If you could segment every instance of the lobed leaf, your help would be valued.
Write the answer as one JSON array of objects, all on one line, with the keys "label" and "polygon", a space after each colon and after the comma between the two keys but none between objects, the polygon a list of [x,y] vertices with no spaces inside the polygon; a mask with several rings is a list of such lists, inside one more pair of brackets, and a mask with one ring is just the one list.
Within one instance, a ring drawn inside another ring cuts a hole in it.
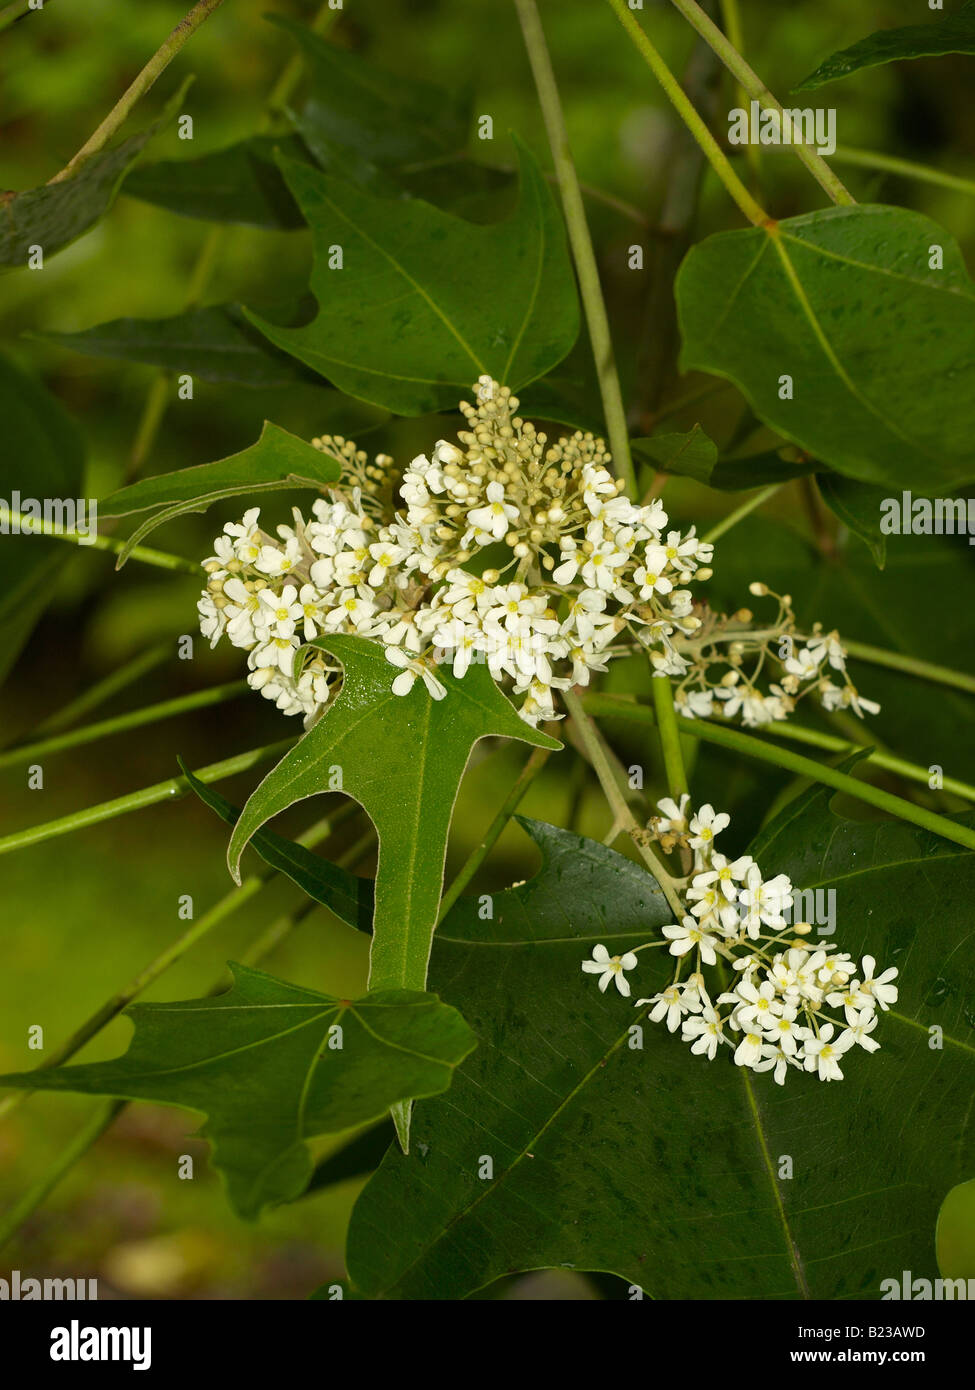
[{"label": "lobed leaf", "polygon": [[285,982],[232,962],[233,987],[224,994],[174,1003],[136,1004],[126,1010],[136,1028],[126,1054],[105,1062],[8,1074],[0,1077],[0,1086],[33,1090],[53,1090],[159,1102],[199,1111],[209,1117],[201,1132],[212,1142],[214,1163],[226,1180],[229,1198],[240,1215],[255,1218],[265,1206],[294,1199],[305,1189],[313,1170],[305,1140],[376,1120],[396,1101],[438,1093],[449,1087],[454,1069],[476,1044],[476,1038],[459,1014],[432,995],[409,991],[373,992],[357,1000],[340,999]]},{"label": "lobed leaf", "polygon": [[561,745],[523,722],[482,665],[473,665],[461,680],[441,668],[439,677],[448,690],[445,699],[434,700],[419,679],[405,697],[391,693],[394,668],[386,660],[381,646],[361,637],[338,636],[319,639],[318,644],[341,661],[345,674],[340,694],[318,721],[269,773],[248,800],[235,827],[228,850],[228,865],[237,882],[241,855],[251,837],[273,817],[297,801],[328,791],[339,773],[342,791],[361,803],[378,830],[379,848],[369,986],[374,989],[421,987],[425,978],[442,887],[448,830],[459,785],[473,745],[483,737],[504,736],[551,749]]},{"label": "lobed leaf", "polygon": [[[832,208],[765,227],[712,235],[690,252],[679,272],[676,291],[683,342],[682,367],[713,372],[736,382],[762,420],[817,459],[857,481],[935,490],[959,485],[975,476],[975,291],[955,239],[920,213],[874,205]],[[935,246],[943,251],[943,269],[928,268]],[[782,399],[782,376],[792,379],[792,398]]]},{"label": "lobed leaf", "polygon": [[[531,156],[519,144],[520,196],[516,209],[507,219],[486,225],[470,224],[419,199],[390,201],[292,160],[280,160],[288,183],[312,230],[315,257],[310,286],[320,306],[315,320],[299,328],[282,328],[249,311],[248,318],[272,343],[290,353],[349,394],[409,416],[455,405],[458,391],[468,391],[472,380],[486,373],[516,390],[552,369],[571,349],[579,329],[578,302],[561,220],[551,194]],[[329,266],[338,248],[343,262]]]},{"label": "lobed leaf", "polygon": [[[542,868],[532,881],[493,896],[493,920],[480,920],[473,900],[459,902],[436,936],[430,983],[462,1008],[482,1043],[456,1076],[449,1103],[433,1102],[416,1115],[412,1154],[390,1151],[355,1205],[349,1236],[348,1269],[358,1289],[370,1298],[463,1299],[511,1272],[552,1266],[614,1273],[659,1299],[872,1298],[885,1276],[934,1273],[934,1221],[945,1190],[972,1170],[970,1099],[975,1078],[975,965],[968,949],[975,855],[908,825],[850,823],[831,813],[829,792],[815,792],[789,805],[762,840],[763,863],[806,889],[834,890],[841,947],[901,967],[901,999],[880,1021],[878,1054],[847,1055],[841,1084],[792,1074],[784,1086],[734,1067],[728,1058],[710,1063],[618,996],[600,994],[578,966],[598,942],[619,953],[655,937],[671,913],[646,873],[606,848],[552,827],[524,823],[543,850]],[[657,949],[640,957],[638,991],[650,996],[673,977],[673,960]],[[931,1046],[928,1029],[943,1028],[943,1048]],[[784,1154],[792,1158],[792,1179],[779,1178]],[[383,1238],[395,1220],[397,1242]]]}]

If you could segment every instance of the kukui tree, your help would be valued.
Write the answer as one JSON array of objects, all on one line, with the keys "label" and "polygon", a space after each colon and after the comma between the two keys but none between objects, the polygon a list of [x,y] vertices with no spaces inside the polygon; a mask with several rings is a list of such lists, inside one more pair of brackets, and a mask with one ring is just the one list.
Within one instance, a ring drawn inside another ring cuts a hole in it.
[{"label": "kukui tree", "polygon": [[[524,1269],[564,1268],[618,1275],[631,1297],[869,1299],[892,1277],[975,1274],[958,1192],[975,1169],[971,1125],[975,1056],[975,820],[971,808],[970,552],[934,522],[967,517],[963,488],[975,478],[975,290],[952,232],[913,208],[853,198],[833,163],[884,170],[884,156],[842,149],[806,107],[784,108],[743,57],[738,5],[672,0],[694,46],[683,84],[657,48],[662,5],[587,0],[600,45],[633,49],[634,102],[661,88],[676,112],[659,237],[577,174],[537,0],[493,8],[529,61],[552,158],[490,123],[465,91],[379,70],[351,41],[345,5],[331,2],[305,24],[278,15],[294,54],[249,137],[199,157],[152,161],[155,132],[187,117],[184,87],[139,134],[122,132],[143,96],[203,22],[221,23],[220,0],[200,0],[69,164],[41,187],[4,195],[0,255],[11,275],[35,275],[108,212],[117,191],[213,225],[185,306],[168,318],[127,318],[45,336],[67,352],[158,367],[129,476],[87,516],[50,515],[44,501],[84,493],[84,427],[11,361],[3,364],[3,669],[26,645],[71,543],[115,555],[118,588],[139,564],[198,576],[201,638],[239,649],[240,679],[93,724],[80,722],[96,697],[0,753],[0,765],[40,766],[46,754],[236,697],[274,702],[278,740],[195,768],[172,766],[172,780],[0,837],[3,855],[163,800],[195,795],[226,823],[229,878],[253,855],[370,942],[368,984],[358,999],[255,968],[304,908],[232,966],[232,987],[171,1004],[132,1001],[241,901],[236,887],[38,1065],[0,1077],[7,1111],[28,1092],[59,1089],[113,1100],[5,1218],[9,1237],[128,1102],[150,1100],[199,1112],[228,1200],[243,1219],[349,1174],[368,1175],[348,1230],[347,1277],[321,1297],[465,1299]],[[242,452],[154,474],[149,454],[165,412],[198,382],[247,392],[281,381],[328,387],[327,431],[307,439],[297,420],[275,417]],[[287,308],[200,302],[232,223],[311,233],[307,295]],[[520,818],[541,859],[528,880],[483,893],[482,867],[541,770],[601,791],[607,811],[601,843],[565,823]],[[804,92],[916,56],[975,52],[974,12],[968,5],[809,59]],[[444,884],[452,816],[466,768],[480,742],[524,744],[523,768],[460,871]],[[651,307],[644,335],[611,333],[600,274]],[[135,1030],[123,1056],[79,1065],[72,1056],[124,1008]],[[229,517],[206,552],[186,556],[185,517],[212,508]],[[804,165],[805,211],[779,217],[777,172],[790,160]],[[422,444],[399,458],[355,439],[406,420]],[[767,772],[749,844],[733,828],[754,776]],[[623,223],[596,256],[589,226],[595,205]],[[274,818],[312,799],[304,835],[284,837]],[[214,784],[251,770],[251,794],[234,806]],[[731,230],[699,231],[702,184]],[[697,414],[720,393],[727,427],[704,427]],[[343,1143],[316,1169],[312,1141],[337,1134]],[[333,837],[352,819],[361,838],[340,857]],[[896,160],[906,180],[955,177]],[[789,528],[793,512],[813,521],[810,541]],[[175,551],[145,543],[163,525]]]}]

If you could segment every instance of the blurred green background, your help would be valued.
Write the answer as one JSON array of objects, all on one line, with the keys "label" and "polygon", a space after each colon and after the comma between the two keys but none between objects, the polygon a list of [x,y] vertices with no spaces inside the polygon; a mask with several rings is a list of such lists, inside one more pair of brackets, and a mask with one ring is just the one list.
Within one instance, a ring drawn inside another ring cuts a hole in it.
[{"label": "blurred green background", "polygon": [[[299,1298],[341,1274],[344,1227],[358,1184],[348,1181],[244,1226],[228,1210],[186,1113],[136,1105],[77,1164],[0,1257],[0,1270],[98,1276],[103,1296]],[[1,858],[3,953],[0,965],[0,1070],[24,1069],[39,1060],[26,1046],[28,1027],[40,1024],[53,1047],[182,931],[176,901],[192,894],[197,918],[228,890],[225,827],[201,804],[183,799]],[[180,309],[209,228],[123,193],[108,216],[36,275],[22,270],[0,278],[4,351],[45,383],[82,426],[89,447],[88,495],[104,495],[125,477],[155,369],[77,356],[27,336],[38,331],[74,332],[120,316],[159,317]],[[601,0],[552,0],[541,5],[581,180],[627,206],[588,200],[625,388],[632,394],[646,340],[658,332],[630,293],[624,272],[629,244],[647,244],[659,216],[675,117]],[[240,655],[227,646],[210,653],[198,637],[193,661],[176,659],[176,638],[195,631],[195,580],[131,565],[117,576],[108,557],[86,551],[69,556],[52,603],[0,694],[0,741],[7,743],[145,648],[170,640],[173,655],[95,717],[237,678]],[[50,179],[98,123],[188,6],[175,0],[53,0],[0,33],[3,188],[30,189]],[[510,167],[514,129],[550,164],[514,8],[499,0],[347,0],[330,37],[395,74],[422,76],[446,88],[473,87],[475,113],[493,116],[494,142],[470,141],[475,160]],[[44,760],[44,789],[29,791],[24,767],[0,771],[0,835],[173,776],[177,753],[195,767],[298,731],[265,701],[253,696]],[[267,9],[309,21],[317,8],[307,0],[225,0],[134,115],[134,128],[150,121],[188,72],[197,74],[183,107],[195,120],[191,147],[170,128],[153,143],[149,159],[196,157],[252,133],[292,48],[287,35],[261,18]],[[253,442],[265,417],[306,436],[333,429],[405,460],[457,428],[457,419],[381,422],[371,407],[337,404],[333,393],[310,385],[260,393],[197,381],[193,401],[170,401],[143,473],[161,472],[224,456]],[[838,109],[839,141],[966,174],[975,172],[970,58],[879,67],[816,95]],[[867,0],[743,0],[745,52],[781,99],[825,56],[876,28],[927,19],[924,5]],[[848,576],[829,575],[811,542],[815,520],[789,487],[764,519],[741,527],[718,593],[741,603],[757,547],[768,557],[761,577],[794,585],[802,616],[840,623],[857,604]],[[311,260],[308,234],[233,227],[222,237],[202,302],[263,304],[301,293]],[[878,615],[875,572],[860,542],[842,537],[843,553],[863,584],[858,637],[908,641],[948,664],[968,665],[964,622],[938,637],[916,604],[912,569],[929,551],[914,541],[908,568],[887,571],[895,605]],[[15,1202],[93,1113],[92,1103],[61,1096],[33,1098],[0,1123],[0,1202]],[[308,917],[266,961],[273,973],[342,994],[365,986],[366,942],[320,910]],[[147,998],[175,999],[205,992],[275,917],[297,903],[297,890],[275,882],[151,987]],[[838,170],[859,198],[913,205],[951,228],[968,254],[975,248],[975,199],[940,188],[844,166]],[[467,778],[456,817],[448,874],[473,849],[518,771],[523,755],[511,746],[486,751]],[[737,810],[734,830],[743,845],[786,786],[782,776],[707,752],[697,772],[715,803]],[[599,798],[585,789],[579,762],[570,752],[551,762],[522,805],[523,812],[601,836],[608,827]],[[765,156],[762,173],[779,217],[822,206],[822,194],[788,154]],[[675,72],[685,71],[695,40],[668,3],[646,0],[643,17]],[[172,524],[153,543],[199,559],[233,508]],[[482,877],[488,887],[528,876],[533,866],[522,832],[509,826]],[[668,482],[667,508],[705,526],[734,502],[689,482]],[[927,764],[923,737],[891,678],[885,736],[897,750]],[[597,1285],[560,1272],[518,1280],[515,1297],[593,1297]],[[741,404],[726,394],[675,420],[728,435]],[[698,231],[737,225],[736,213],[714,178],[705,178]],[[964,710],[946,702],[944,718],[957,721],[958,775],[971,775],[971,739]],[[124,1049],[131,1028],[118,1020],[81,1054],[90,1061]],[[615,746],[654,775],[653,755],[629,734]],[[939,540],[944,555],[971,581],[970,551]],[[720,76],[714,104],[719,116],[738,102],[730,82]],[[256,779],[252,773],[220,786],[239,805]],[[176,1158],[196,1154],[196,1180],[177,1181]],[[280,495],[263,515],[284,520],[291,499]],[[311,823],[307,808],[280,826],[288,834]]]}]

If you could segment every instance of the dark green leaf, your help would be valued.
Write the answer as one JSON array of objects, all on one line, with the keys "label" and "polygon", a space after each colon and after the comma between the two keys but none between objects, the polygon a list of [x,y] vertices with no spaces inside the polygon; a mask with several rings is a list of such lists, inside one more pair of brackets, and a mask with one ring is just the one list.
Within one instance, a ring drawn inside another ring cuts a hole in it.
[{"label": "dark green leaf", "polygon": [[779,448],[767,449],[752,453],[730,453],[719,458],[708,481],[711,487],[722,490],[737,491],[784,482],[814,473],[819,465],[800,449],[787,445]]},{"label": "dark green leaf", "polygon": [[[281,162],[284,173],[312,229],[316,255],[310,286],[319,304],[319,315],[305,327],[286,329],[249,313],[250,320],[277,346],[291,353],[348,393],[406,415],[455,406],[458,392],[467,392],[473,380],[485,372],[515,390],[546,373],[568,353],[578,333],[578,303],[561,221],[551,195],[532,158],[519,145],[520,201],[511,218],[485,226],[465,222],[420,200],[389,201],[290,160]],[[342,249],[342,267],[328,268],[336,246]]]},{"label": "dark green leaf", "polygon": [[182,215],[211,221],[289,230],[304,226],[303,219],[273,158],[277,149],[294,158],[306,157],[301,140],[294,136],[256,136],[192,159],[158,161],[135,170],[126,181],[125,193]]},{"label": "dark green leaf", "polygon": [[841,522],[862,539],[868,547],[879,570],[886,564],[886,536],[880,531],[881,505],[887,490],[831,474],[819,474],[817,480],[821,495],[825,503]]},{"label": "dark green leaf", "polygon": [[309,1194],[345,1181],[366,1176],[378,1167],[388,1148],[395,1138],[395,1131],[392,1121],[385,1121],[360,1134],[321,1161],[316,1167],[306,1190]]},{"label": "dark green leaf", "polygon": [[900,60],[959,53],[975,54],[975,0],[966,0],[960,10],[927,23],[877,31],[848,48],[834,53],[793,90],[799,91],[819,87],[865,68]]},{"label": "dark green leaf", "polygon": [[[0,356],[0,409],[4,445],[0,459],[0,505],[17,509],[15,495],[36,501],[88,503],[82,495],[85,447],[77,427],[47,390],[6,359]],[[34,535],[10,535],[5,524],[0,531],[0,680],[5,678],[49,598],[61,565],[70,557],[71,548],[63,542]],[[71,516],[67,512],[55,519],[61,526],[70,524]]]},{"label": "dark green leaf", "polygon": [[[343,921],[357,929],[367,933],[371,932],[374,903],[374,884],[371,879],[361,878],[318,855],[309,849],[272,831],[258,830],[251,839],[250,844],[266,863],[287,876],[315,901],[331,910]],[[195,793],[229,825],[235,826],[241,812],[218,793],[213,786],[202,782],[193,775],[179,758],[181,771]]]},{"label": "dark green leaf", "polygon": [[309,68],[309,92],[300,117],[301,129],[319,156],[326,146],[346,161],[355,159],[379,168],[418,163],[461,152],[466,147],[471,109],[469,96],[451,94],[412,76],[394,75],[372,66],[359,55],[340,48],[287,17],[274,15],[271,21],[288,31],[298,45]]},{"label": "dark green leaf", "polygon": [[[975,291],[955,239],[920,213],[874,205],[836,207],[762,228],[717,234],[694,248],[681,266],[676,288],[683,341],[682,368],[710,371],[736,382],[762,420],[834,470],[862,481],[927,489],[958,485],[975,476]],[[934,247],[943,249],[943,269],[928,268]],[[780,398],[784,376],[792,379],[792,399]]]},{"label": "dark green leaf", "polygon": [[155,509],[154,514],[129,537],[119,556],[118,565],[122,565],[133,547],[158,526],[188,512],[202,512],[218,500],[228,497],[296,487],[308,487],[322,490],[340,478],[341,462],[268,421],[258,441],[247,449],[228,458],[139,481],[111,495],[99,508],[104,516],[118,516]]},{"label": "dark green leaf", "polygon": [[81,165],[70,178],[23,192],[0,192],[0,266],[25,267],[32,247],[39,246],[46,260],[85,232],[108,211],[123,180],[153,136],[169,122],[180,106],[186,85],[167,105],[162,116],[145,130],[130,136],[114,147],[100,152]]},{"label": "dark green leaf", "polygon": [[33,335],[84,355],[145,363],[177,373],[186,373],[205,381],[234,384],[259,389],[285,386],[312,379],[292,358],[276,350],[244,318],[238,305],[224,305],[192,310],[161,320],[125,318],[111,321],[76,333],[47,332]]},{"label": "dark green leaf", "polygon": [[[655,936],[670,914],[645,873],[605,848],[548,827],[533,827],[545,855],[538,876],[495,896],[493,921],[480,920],[474,901],[460,902],[437,934],[430,981],[464,1011],[482,1044],[454,1081],[449,1104],[434,1102],[417,1112],[411,1155],[391,1151],[355,1206],[347,1262],[355,1285],[368,1297],[459,1299],[516,1270],[553,1266],[613,1272],[658,1298],[872,1298],[884,1277],[934,1272],[934,1219],[946,1188],[971,1171],[973,1153],[967,1118],[975,1075],[975,965],[968,949],[975,856],[913,826],[846,822],[829,811],[830,794],[815,794],[788,809],[764,840],[763,869],[789,873],[798,887],[835,890],[840,946],[901,967],[901,1000],[880,1019],[880,1052],[846,1057],[844,1082],[830,1085],[795,1074],[780,1088],[767,1076],[742,1074],[727,1057],[709,1064],[661,1026],[643,1021],[643,1050],[630,1047],[630,1031],[646,1012],[596,991],[578,967],[597,941],[621,952]],[[672,964],[653,950],[631,976],[636,991],[650,995],[672,977]],[[943,1049],[929,1047],[928,1028],[943,1027]],[[777,1177],[782,1154],[792,1158],[793,1178]],[[493,1177],[479,1176],[484,1155],[493,1158]]]},{"label": "dark green leaf", "polygon": [[304,1140],[379,1119],[394,1101],[439,1093],[450,1085],[453,1069],[476,1045],[476,1039],[459,1014],[432,995],[406,991],[375,992],[353,1002],[324,995],[232,963],[233,988],[224,994],[174,1003],[133,1004],[127,1011],[136,1029],[126,1054],[106,1062],[10,1074],[0,1077],[0,1086],[104,1095],[178,1105],[209,1116],[202,1132],[214,1145],[214,1162],[226,1179],[230,1201],[241,1216],[254,1217],[267,1205],[295,1199],[307,1186],[313,1166]]},{"label": "dark green leaf", "polygon": [[688,433],[664,433],[649,437],[639,438],[631,440],[631,450],[637,459],[663,471],[690,477],[705,484],[709,483],[718,457],[717,447],[699,426],[695,425]]}]

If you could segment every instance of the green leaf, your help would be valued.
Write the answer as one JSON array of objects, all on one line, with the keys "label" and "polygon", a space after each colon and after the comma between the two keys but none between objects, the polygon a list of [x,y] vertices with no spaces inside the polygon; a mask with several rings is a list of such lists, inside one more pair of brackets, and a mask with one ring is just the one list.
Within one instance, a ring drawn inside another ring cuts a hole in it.
[{"label": "green leaf", "polygon": [[145,165],[131,173],[125,185],[126,194],[182,215],[212,221],[288,230],[303,227],[305,222],[274,161],[277,149],[294,158],[306,157],[302,141],[294,136],[255,136],[193,159],[167,160]]},{"label": "green leaf", "polygon": [[239,453],[221,460],[141,480],[113,494],[98,506],[104,516],[119,516],[154,509],[154,515],[140,525],[128,539],[118,558],[118,568],[122,566],[133,547],[158,526],[188,512],[203,512],[216,501],[224,498],[286,488],[307,487],[322,490],[340,478],[341,462],[268,421],[257,443]]},{"label": "green leaf", "polygon": [[187,82],[168,104],[160,118],[143,131],[128,137],[113,148],[104,150],[84,162],[75,174],[61,182],[46,184],[28,191],[0,193],[0,266],[25,267],[32,247],[40,246],[46,261],[58,251],[82,235],[109,210],[123,181],[151,139],[172,119],[179,107],[187,87]]},{"label": "green leaf", "polygon": [[[675,286],[683,340],[682,368],[709,371],[735,381],[761,419],[818,460],[859,481],[935,490],[975,477],[975,291],[954,238],[921,214],[877,205],[836,207],[762,228],[718,234],[695,246],[683,263]],[[931,247],[943,247],[943,270],[928,269]],[[780,399],[780,377],[792,377],[793,399]]]},{"label": "green leaf", "polygon": [[975,1280],[975,1178],[955,1186],[947,1195],[939,1211],[936,1228],[936,1241],[938,1268],[945,1278]]},{"label": "green leaf", "polygon": [[0,1086],[102,1095],[182,1106],[209,1116],[201,1132],[213,1143],[215,1164],[226,1179],[229,1199],[240,1215],[255,1218],[264,1206],[295,1199],[308,1183],[313,1168],[305,1140],[379,1119],[395,1101],[440,1093],[450,1085],[454,1068],[477,1045],[475,1036],[458,1013],[432,995],[408,991],[373,992],[355,1001],[321,994],[232,962],[233,987],[225,994],[172,1003],[135,1004],[126,1010],[136,1029],[125,1055],[105,1062],[0,1075]]},{"label": "green leaf", "polygon": [[[360,931],[371,933],[374,904],[374,885],[373,880],[357,876],[318,855],[311,850],[272,831],[257,830],[249,843],[269,866],[285,874],[315,901],[333,911],[338,918]],[[235,825],[241,813],[211,785],[201,782],[186,767],[182,759],[177,759],[182,773],[197,796],[231,826]]]},{"label": "green leaf", "polygon": [[395,1140],[395,1130],[392,1122],[387,1120],[363,1132],[324,1158],[316,1167],[309,1182],[305,1196],[339,1183],[367,1176],[377,1168],[389,1147]]},{"label": "green leaf", "polygon": [[30,335],[57,344],[82,355],[146,363],[177,373],[188,373],[203,380],[264,390],[314,379],[288,355],[277,351],[245,319],[239,306],[233,304],[197,309],[159,320],[130,318],[116,319],[76,333],[43,332]]},{"label": "green leaf", "polygon": [[391,693],[394,671],[379,645],[359,637],[335,636],[317,642],[340,660],[346,673],[338,699],[265,778],[246,803],[230,841],[227,864],[238,882],[241,853],[253,835],[272,817],[301,799],[328,791],[336,768],[341,770],[343,792],[360,802],[376,826],[380,842],[369,986],[374,989],[423,987],[439,905],[448,831],[456,795],[473,745],[483,737],[502,736],[553,749],[561,745],[523,722],[482,665],[473,665],[461,680],[442,667],[438,675],[448,692],[444,700],[433,700],[420,680],[405,697]]},{"label": "green leaf", "polygon": [[388,73],[371,65],[359,55],[339,47],[285,16],[273,15],[271,21],[288,32],[300,48],[308,68],[308,96],[300,115],[300,127],[318,155],[327,147],[344,161],[355,159],[380,168],[419,163],[462,152],[466,146],[471,115],[469,94],[452,94],[414,77]]},{"label": "green leaf", "polygon": [[[42,503],[46,500],[88,503],[82,496],[85,452],[82,436],[75,424],[46,389],[4,357],[0,356],[0,417],[2,421],[4,447],[0,459],[0,504],[16,510],[14,493]],[[62,565],[70,558],[71,549],[62,542],[35,535],[0,534],[0,682],[6,677],[50,597]]]},{"label": "green leaf", "polygon": [[718,456],[717,446],[696,423],[690,432],[684,433],[664,433],[649,437],[638,438],[631,440],[631,450],[637,459],[663,471],[689,477],[706,484],[710,481]]},{"label": "green leaf", "polygon": [[932,22],[878,31],[866,37],[850,47],[833,54],[793,90],[800,91],[819,87],[863,69],[900,60],[960,53],[975,54],[975,0],[966,0],[959,10]]},{"label": "green leaf", "polygon": [[[294,355],[349,394],[407,415],[451,407],[474,379],[485,372],[515,390],[546,373],[570,351],[579,330],[578,302],[562,225],[555,203],[531,156],[519,145],[520,199],[512,216],[487,226],[466,222],[416,198],[391,202],[293,161],[282,160],[284,174],[312,229],[315,257],[310,286],[320,306],[316,319],[301,328],[282,328],[250,312],[247,317],[277,346]],[[342,267],[328,268],[334,247],[342,247]]]},{"label": "green leaf", "polygon": [[736,451],[720,457],[708,481],[711,487],[722,490],[735,491],[784,482],[813,473],[820,466],[803,451],[791,445],[748,453]]},{"label": "green leaf", "polygon": [[[670,913],[643,871],[603,847],[549,827],[529,827],[544,851],[541,871],[529,883],[493,895],[493,920],[480,920],[474,900],[460,901],[436,935],[430,982],[466,1014],[482,1043],[456,1076],[449,1100],[420,1108],[410,1156],[391,1150],[358,1201],[349,1230],[348,1269],[357,1287],[370,1298],[463,1299],[509,1272],[550,1266],[612,1272],[661,1299],[876,1298],[883,1277],[934,1271],[934,1219],[946,1188],[971,1172],[972,1146],[967,1118],[975,1075],[975,964],[965,942],[970,938],[975,856],[913,826],[842,821],[819,792],[791,805],[765,837],[762,866],[806,888],[835,889],[840,947],[901,967],[899,1002],[880,1019],[880,1052],[845,1057],[845,1080],[832,1086],[795,1074],[780,1088],[767,1075],[745,1074],[726,1056],[710,1063],[620,997],[602,996],[578,967],[598,941],[619,953],[655,937]],[[658,950],[645,953],[630,978],[635,994],[651,995],[673,977],[673,960]],[[929,1047],[928,1027],[943,1027],[943,1049]],[[778,1178],[781,1155],[792,1158],[793,1178]],[[632,1027],[643,1024],[643,1050],[631,1046]],[[484,1155],[493,1158],[493,1177],[479,1174]]]},{"label": "green leaf", "polygon": [[878,569],[883,569],[886,562],[886,536],[880,531],[881,503],[885,497],[885,489],[844,478],[834,474],[819,474],[817,480],[822,499],[840,521],[865,542]]}]

